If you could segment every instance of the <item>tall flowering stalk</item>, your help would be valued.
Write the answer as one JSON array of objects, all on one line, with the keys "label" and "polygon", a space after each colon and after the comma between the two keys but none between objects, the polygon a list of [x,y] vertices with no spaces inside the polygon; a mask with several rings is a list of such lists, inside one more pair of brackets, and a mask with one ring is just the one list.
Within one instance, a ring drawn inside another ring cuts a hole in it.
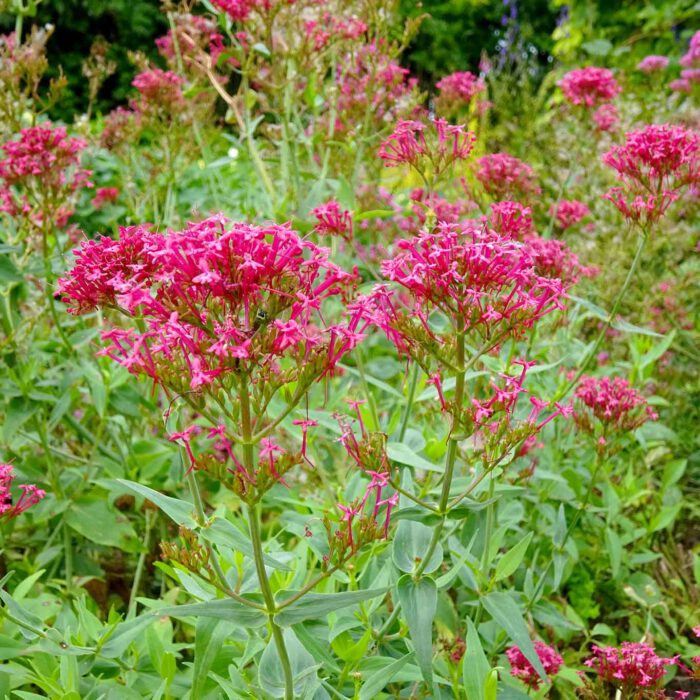
[{"label": "tall flowering stalk", "polygon": [[602,158],[603,162],[615,170],[622,185],[610,189],[604,198],[612,202],[639,234],[638,245],[630,268],[608,316],[590,350],[581,362],[577,373],[559,394],[558,399],[567,394],[577,383],[597,353],[602,341],[615,319],[622,301],[637,272],[646,243],[654,227],[658,226],[672,202],[679,198],[684,190],[696,187],[700,181],[700,137],[694,132],[680,125],[649,125],[628,133],[624,144],[613,146]]},{"label": "tall flowering stalk", "polygon": [[[280,628],[272,621],[277,608],[264,566],[260,526],[260,500],[273,485],[283,481],[288,470],[305,459],[305,440],[300,451],[280,444],[278,426],[304,398],[312,384],[332,372],[340,358],[360,342],[359,314],[332,325],[324,320],[323,306],[333,297],[349,298],[354,278],[329,261],[326,250],[303,240],[287,225],[256,226],[232,223],[217,215],[177,232],[157,233],[142,225],[122,230],[117,241],[106,237],[86,242],[76,252],[77,261],[67,277],[60,281],[60,290],[72,314],[85,314],[97,308],[117,311],[133,321],[127,329],[115,324],[103,333],[104,353],[135,374],[148,376],[170,399],[181,398],[201,417],[170,437],[182,444],[189,460],[188,475],[202,469],[220,480],[246,504],[256,569],[275,644],[284,670],[287,699],[293,696],[291,669]],[[270,410],[272,399],[281,395],[287,406],[275,415]]]}]

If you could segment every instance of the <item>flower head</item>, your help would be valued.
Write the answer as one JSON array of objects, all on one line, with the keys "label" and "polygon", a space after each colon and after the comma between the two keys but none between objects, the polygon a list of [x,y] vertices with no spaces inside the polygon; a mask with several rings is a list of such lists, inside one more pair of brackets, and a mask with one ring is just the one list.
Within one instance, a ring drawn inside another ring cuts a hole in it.
[{"label": "flower head", "polygon": [[649,405],[645,397],[630,386],[628,380],[621,378],[582,376],[575,394],[579,404],[575,412],[575,420],[585,430],[593,432],[593,418],[597,419],[606,431],[610,430],[624,432],[634,430],[648,420],[655,420],[658,416]]},{"label": "flower head", "polygon": [[339,203],[333,199],[314,209],[311,213],[318,221],[314,229],[317,233],[341,237],[349,241],[352,239],[353,231],[352,215],[350,211],[341,209]]},{"label": "flower head", "polygon": [[665,70],[669,64],[669,59],[667,56],[659,55],[648,55],[637,64],[636,69],[645,73],[653,73]]},{"label": "flower head", "polygon": [[658,689],[663,678],[667,672],[664,667],[675,663],[676,659],[658,657],[651,646],[641,643],[624,642],[620,648],[592,646],[593,656],[584,662],[586,666],[595,670],[600,680],[616,688],[621,688],[626,693],[633,693],[639,689]]},{"label": "flower head", "polygon": [[44,498],[46,494],[43,490],[38,488],[34,485],[28,484],[19,485],[21,495],[15,503],[11,491],[11,486],[14,479],[14,471],[12,465],[8,464],[0,464],[0,517],[9,520],[17,516]]},{"label": "flower head", "polygon": [[[511,666],[511,675],[523,681],[529,688],[538,689],[542,680],[537,672],[529,661],[517,646],[511,646],[505,651]],[[564,662],[562,658],[555,649],[538,640],[534,642],[535,650],[548,676],[555,676]]]},{"label": "flower head", "polygon": [[593,107],[612,100],[621,92],[621,88],[615,79],[612,72],[608,69],[590,66],[573,70],[566,74],[559,83],[566,100],[571,104],[577,106],[581,105],[588,108]]},{"label": "flower head", "polygon": [[149,109],[161,109],[168,112],[175,111],[183,105],[184,99],[182,92],[183,78],[171,71],[164,71],[154,67],[137,75],[131,83],[139,92],[141,99],[135,106],[136,110],[145,111]]},{"label": "flower head", "polygon": [[626,217],[636,221],[653,222],[663,215],[671,202],[675,200],[684,187],[697,185],[700,181],[700,138],[695,132],[678,125],[648,125],[643,129],[627,133],[625,145],[617,145],[603,155],[603,162],[618,172],[618,179],[622,181],[622,187],[612,189],[605,195]]},{"label": "flower head", "polygon": [[506,153],[497,153],[483,156],[476,161],[476,168],[475,176],[487,193],[496,200],[516,200],[527,197],[540,191],[537,185],[537,176],[529,165]]},{"label": "flower head", "polygon": [[557,223],[563,231],[573,226],[590,214],[590,210],[586,204],[577,200],[560,200],[557,204],[551,208],[550,213],[555,215]]}]

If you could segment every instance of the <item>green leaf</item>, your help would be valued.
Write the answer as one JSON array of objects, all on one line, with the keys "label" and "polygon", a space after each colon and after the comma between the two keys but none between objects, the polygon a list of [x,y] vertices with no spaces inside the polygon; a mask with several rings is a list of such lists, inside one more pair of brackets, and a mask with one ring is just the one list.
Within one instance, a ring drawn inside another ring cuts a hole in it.
[{"label": "green leaf", "polygon": [[412,652],[404,656],[373,672],[362,685],[359,695],[359,700],[374,700],[378,697],[380,692],[386,687],[406,664],[413,659],[414,653]]},{"label": "green leaf", "polygon": [[0,283],[7,284],[16,283],[20,282],[24,279],[8,256],[2,255],[0,258]]},{"label": "green leaf", "polygon": [[119,548],[125,551],[136,551],[139,547],[136,533],[127,517],[120,512],[110,507],[105,498],[97,498],[85,497],[71,503],[64,515],[65,522],[75,531],[90,541],[99,544]]},{"label": "green leaf", "polygon": [[490,669],[484,682],[483,691],[484,700],[497,700],[498,686],[498,669]]},{"label": "green leaf", "polygon": [[663,506],[660,511],[654,515],[648,525],[647,532],[652,533],[667,528],[674,522],[682,507],[682,503],[678,503],[671,506]]},{"label": "green leaf", "polygon": [[218,653],[222,648],[226,639],[231,632],[231,624],[225,624],[222,619],[200,617],[197,621],[194,647],[195,653],[191,698],[197,698],[204,697],[204,689],[208,679],[208,674]]},{"label": "green leaf", "polygon": [[589,41],[582,44],[580,47],[590,55],[598,57],[603,57],[608,55],[613,50],[613,45],[609,40],[600,38]]},{"label": "green leaf", "polygon": [[388,591],[388,588],[374,589],[325,594],[315,593],[309,593],[276,615],[274,620],[280,625],[285,626],[294,625],[309,619],[323,617],[329,613],[384,594]]},{"label": "green leaf", "polygon": [[605,531],[605,535],[606,543],[611,564],[611,572],[614,578],[618,575],[622,560],[622,546],[620,538],[609,526]]},{"label": "green leaf", "polygon": [[533,532],[530,532],[523,538],[512,548],[501,557],[497,563],[494,579],[496,581],[500,581],[506,578],[515,572],[521,563],[533,536]]},{"label": "green leaf", "polygon": [[348,630],[342,632],[333,639],[331,643],[333,650],[342,661],[349,662],[357,662],[365,655],[372,637],[369,629],[356,642]]},{"label": "green leaf", "polygon": [[192,515],[195,507],[189,502],[167,496],[145,486],[128,480],[120,479],[114,480],[128,490],[147,499],[153,503],[169,517],[178,524],[193,529],[198,526]]},{"label": "green leaf", "polygon": [[466,649],[463,661],[463,683],[465,687],[466,697],[472,700],[484,700],[484,687],[490,668],[488,661],[482,647],[478,632],[472,620],[467,617],[466,622],[467,629],[466,640]]},{"label": "green leaf", "polygon": [[408,625],[410,637],[414,647],[417,661],[423,677],[427,684],[432,689],[433,678],[432,657],[432,626],[437,607],[437,585],[431,577],[423,577],[416,581],[409,575],[405,573],[399,580],[397,584],[397,594],[402,610],[402,614]]},{"label": "green leaf", "polygon": [[395,443],[388,443],[386,449],[388,458],[393,461],[422,470],[443,473],[443,467],[435,465],[416,453],[404,443],[393,442]]},{"label": "green leaf", "polygon": [[131,643],[139,637],[157,618],[156,614],[148,612],[130,620],[124,621],[119,623],[104,634],[102,638],[104,643],[98,644],[101,656],[107,658],[116,658],[122,655]]},{"label": "green leaf", "polygon": [[[425,557],[429,549],[433,533],[433,529],[421,523],[409,520],[403,520],[398,523],[392,547],[392,558],[397,567],[405,573],[412,573]],[[443,559],[443,552],[442,545],[438,544],[435,548],[430,559],[423,569],[423,573],[431,573],[439,567]]]},{"label": "green leaf", "polygon": [[528,630],[519,607],[508,593],[493,591],[481,599],[484,607],[498,625],[506,632],[509,637],[519,648],[538,673],[544,682],[548,682],[546,673],[532,643]]},{"label": "green leaf", "polygon": [[36,407],[32,403],[21,397],[13,397],[8,404],[4,419],[3,436],[4,443],[9,443],[14,436],[15,432],[30,418]]},{"label": "green leaf", "polygon": [[686,471],[687,463],[687,459],[677,459],[669,462],[665,465],[662,480],[662,489],[664,490],[677,483]]},{"label": "green leaf", "polygon": [[383,218],[388,218],[395,214],[394,210],[379,209],[374,210],[370,210],[355,214],[352,219],[356,222],[361,222],[369,219],[378,218],[385,219]]},{"label": "green leaf", "polygon": [[[286,628],[283,632],[284,640],[288,655],[294,681],[294,698],[303,698],[317,681],[315,672],[318,666],[314,664],[313,656],[302,646],[291,628]],[[273,698],[282,698],[285,694],[285,683],[283,670],[274,640],[272,636],[260,659],[258,671],[258,678],[260,686]]]},{"label": "green leaf", "polygon": [[168,616],[177,618],[194,617],[208,617],[232,622],[239,626],[253,628],[263,626],[267,621],[267,616],[260,610],[248,606],[231,599],[217,599],[205,602],[160,608],[154,614],[158,616]]},{"label": "green leaf", "polygon": [[[223,518],[216,517],[206,526],[202,528],[200,532],[203,538],[215,544],[228,547],[235,551],[239,551],[253,560],[253,551],[250,539],[239,530],[234,524]],[[264,553],[264,561],[266,565],[278,570],[290,571],[290,567],[271,556]]]}]

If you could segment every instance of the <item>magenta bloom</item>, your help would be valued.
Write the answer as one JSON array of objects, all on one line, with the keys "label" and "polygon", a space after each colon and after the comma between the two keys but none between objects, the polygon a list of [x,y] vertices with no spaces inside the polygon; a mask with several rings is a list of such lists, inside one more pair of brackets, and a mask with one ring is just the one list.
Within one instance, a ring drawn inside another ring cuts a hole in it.
[{"label": "magenta bloom", "polygon": [[19,486],[21,494],[18,500],[15,503],[11,494],[11,485],[14,479],[14,473],[12,465],[8,464],[0,464],[0,517],[9,520],[17,516],[44,498],[46,494],[43,490],[38,488],[34,485],[28,484],[23,484]]},{"label": "magenta bloom", "polygon": [[489,220],[491,227],[502,236],[516,240],[522,240],[527,237],[534,234],[531,208],[516,202],[505,200],[500,202],[494,202],[491,206],[491,213]]},{"label": "magenta bloom", "polygon": [[554,213],[558,224],[561,229],[565,230],[573,226],[590,214],[590,210],[586,204],[577,200],[560,200],[558,204],[550,210],[550,213]]},{"label": "magenta bloom", "polygon": [[687,68],[691,68],[700,66],[700,31],[697,31],[690,40],[688,51],[680,60],[681,65]]},{"label": "magenta bloom", "polygon": [[524,242],[528,246],[533,257],[534,266],[537,273],[545,277],[560,279],[567,287],[577,282],[581,276],[594,276],[595,271],[581,265],[577,256],[569,248],[564,241],[556,239],[548,239],[535,235],[525,236]]},{"label": "magenta bloom", "polygon": [[586,666],[595,670],[602,681],[622,690],[625,697],[635,697],[634,692],[638,689],[658,689],[664,676],[667,672],[665,667],[676,663],[676,658],[662,658],[657,656],[653,648],[647,644],[624,642],[620,648],[592,646],[593,656],[584,662]]},{"label": "magenta bloom", "polygon": [[[505,651],[511,666],[511,675],[523,681],[530,688],[537,690],[541,683],[541,679],[538,673],[517,646],[511,646]],[[564,662],[563,658],[559,655],[555,649],[538,640],[534,642],[535,650],[548,676],[555,676]]]},{"label": "magenta bloom", "polygon": [[170,71],[165,71],[156,68],[148,70],[137,75],[131,83],[137,89],[146,105],[171,110],[182,104],[184,99],[181,88],[185,80],[180,76]]},{"label": "magenta bloom", "polygon": [[444,119],[435,119],[426,124],[416,121],[399,121],[391,135],[381,144],[378,154],[387,167],[409,165],[422,171],[430,167],[437,175],[457,161],[467,159],[471,153],[476,138],[472,132],[466,131],[464,126],[448,124]]},{"label": "magenta bloom", "polygon": [[352,215],[350,211],[341,209],[339,203],[333,199],[314,209],[311,213],[318,221],[314,229],[318,233],[339,236],[349,241],[352,239],[353,232]]},{"label": "magenta bloom", "polygon": [[621,88],[615,79],[612,72],[608,69],[590,66],[573,70],[566,74],[559,83],[566,100],[571,104],[590,108],[612,100],[621,92]]},{"label": "magenta bloom", "polygon": [[669,58],[662,55],[648,55],[637,64],[637,70],[646,73],[652,73],[665,70],[669,64]]},{"label": "magenta bloom", "polygon": [[647,126],[643,129],[627,133],[625,145],[615,146],[602,157],[603,162],[617,171],[624,187],[612,189],[604,196],[614,203],[624,216],[635,221],[653,222],[662,216],[672,201],[676,200],[682,188],[700,183],[700,137],[692,131],[681,126],[664,124]]},{"label": "magenta bloom", "polygon": [[476,161],[477,168],[475,176],[489,195],[497,200],[522,198],[540,191],[537,185],[537,176],[529,165],[506,153],[497,153],[483,156]]},{"label": "magenta bloom", "polygon": [[114,187],[105,187],[96,189],[95,196],[91,201],[92,206],[96,209],[101,209],[105,204],[117,202],[116,201],[119,195],[119,189]]},{"label": "magenta bloom", "polygon": [[458,103],[469,104],[475,96],[483,92],[486,88],[485,83],[475,75],[468,71],[463,72],[456,72],[446,76],[436,83],[436,87],[440,92],[438,99],[443,100],[448,103]]},{"label": "magenta bloom", "polygon": [[606,103],[599,106],[592,114],[592,119],[599,131],[606,132],[610,131],[617,126],[619,119],[618,113],[616,107],[612,104]]},{"label": "magenta bloom", "polygon": [[[28,213],[36,207],[41,208],[47,204],[47,198],[42,198],[39,193],[50,195],[50,206],[63,206],[67,198],[79,189],[92,186],[89,180],[91,172],[81,168],[79,154],[86,146],[86,141],[68,136],[64,127],[54,127],[49,123],[21,130],[18,140],[6,142],[2,147],[5,156],[0,162],[0,210],[15,216]],[[70,211],[62,213],[66,219]]]},{"label": "magenta bloom", "polygon": [[593,432],[592,418],[599,420],[606,432],[611,431],[627,432],[635,429],[648,420],[654,420],[658,417],[644,396],[631,387],[627,379],[620,377],[613,378],[607,377],[596,378],[591,376],[583,376],[574,395],[581,404],[574,414],[578,425],[589,432]]}]

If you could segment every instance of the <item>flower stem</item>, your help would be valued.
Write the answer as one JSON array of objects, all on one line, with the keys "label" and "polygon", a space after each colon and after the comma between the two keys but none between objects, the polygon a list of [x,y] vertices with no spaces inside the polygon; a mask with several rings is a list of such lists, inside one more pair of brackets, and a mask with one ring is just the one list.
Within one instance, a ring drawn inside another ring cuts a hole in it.
[{"label": "flower stem", "polygon": [[646,231],[642,231],[635,255],[622,287],[615,300],[612,308],[605,323],[604,324],[593,345],[581,362],[579,369],[574,377],[566,386],[563,390],[559,392],[554,400],[558,401],[567,396],[573,387],[574,388],[596,354],[604,338],[614,321],[620,305],[637,271],[648,236]]},{"label": "flower stem", "polygon": [[[265,567],[260,524],[259,504],[247,504],[248,522],[255,566],[258,580],[262,594],[269,623],[283,673],[285,686],[284,700],[294,700],[294,687],[292,670],[282,631],[273,619],[277,609]],[[252,430],[248,377],[241,375],[239,396],[240,404],[241,433],[243,438],[243,463],[246,470],[249,474],[253,474],[254,464],[254,448],[251,440]]]},{"label": "flower stem", "polygon": [[417,362],[414,362],[413,370],[410,383],[408,396],[404,414],[399,434],[399,441],[403,441],[408,425],[415,396],[417,385],[419,370],[419,366]]}]

